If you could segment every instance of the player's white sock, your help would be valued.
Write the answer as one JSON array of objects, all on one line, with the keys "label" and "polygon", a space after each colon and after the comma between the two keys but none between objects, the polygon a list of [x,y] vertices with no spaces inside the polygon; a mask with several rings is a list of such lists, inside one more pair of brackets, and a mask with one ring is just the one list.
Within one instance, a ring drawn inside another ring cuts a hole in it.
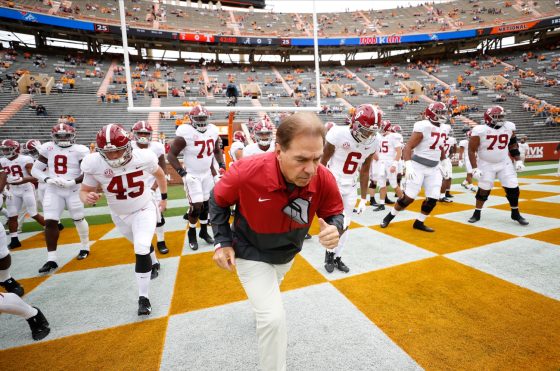
[{"label": "player's white sock", "polygon": [[55,251],[48,251],[48,261],[51,261],[56,262],[57,260],[57,252]]},{"label": "player's white sock", "polygon": [[6,270],[0,270],[0,282],[3,282],[9,279],[12,276],[9,273],[9,269],[4,269]]},{"label": "player's white sock", "polygon": [[194,224],[189,222],[189,228],[196,228],[196,223],[194,223]]},{"label": "player's white sock", "polygon": [[38,310],[29,305],[22,300],[18,295],[11,293],[0,293],[0,313],[6,313],[20,316],[24,318],[24,319],[28,319],[38,314]]},{"label": "player's white sock", "polygon": [[390,212],[391,215],[396,216],[399,212],[399,210],[397,210],[393,207]]},{"label": "player's white sock", "polygon": [[156,227],[156,231],[157,241],[160,242],[164,241],[164,230],[163,226],[159,227]]},{"label": "player's white sock", "polygon": [[440,199],[447,197],[446,196],[446,194],[444,193],[440,193]]},{"label": "player's white sock", "polygon": [[420,213],[417,218],[418,221],[423,222],[426,220],[427,217],[428,216]]},{"label": "player's white sock", "polygon": [[148,298],[150,279],[151,275],[151,271],[144,273],[139,273],[137,272],[135,273],[137,281],[139,292],[139,296],[143,296],[147,298]]},{"label": "player's white sock", "polygon": [[85,250],[89,251],[90,247],[89,246],[89,226],[86,220],[84,219],[78,221],[74,221],[82,246],[82,249]]},{"label": "player's white sock", "polygon": [[335,257],[337,257],[341,256],[345,245],[348,238],[348,230],[340,236],[340,237],[338,245],[335,249],[334,251],[335,253]]},{"label": "player's white sock", "polygon": [[12,232],[14,233],[10,233],[10,237],[12,238],[16,238],[18,237],[18,233],[16,232]]}]

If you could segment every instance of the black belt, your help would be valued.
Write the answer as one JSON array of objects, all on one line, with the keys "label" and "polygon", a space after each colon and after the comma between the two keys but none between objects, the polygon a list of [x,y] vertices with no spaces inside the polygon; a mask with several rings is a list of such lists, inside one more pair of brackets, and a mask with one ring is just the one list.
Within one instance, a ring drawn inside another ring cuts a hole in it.
[{"label": "black belt", "polygon": [[439,161],[429,159],[421,157],[417,155],[413,155],[412,158],[412,160],[423,165],[430,167],[435,167],[439,165]]}]

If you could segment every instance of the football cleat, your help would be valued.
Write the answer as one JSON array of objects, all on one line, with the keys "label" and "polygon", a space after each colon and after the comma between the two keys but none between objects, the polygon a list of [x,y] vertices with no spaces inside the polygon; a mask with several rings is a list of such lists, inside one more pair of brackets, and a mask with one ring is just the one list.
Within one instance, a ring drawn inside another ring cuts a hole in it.
[{"label": "football cleat", "polygon": [[447,203],[451,203],[454,201],[450,199],[446,196],[446,197],[441,198],[440,197],[439,202]]},{"label": "football cleat", "polygon": [[54,270],[58,268],[58,264],[56,262],[52,261],[48,261],[39,269],[39,273],[48,273],[52,270]]},{"label": "football cleat", "polygon": [[385,197],[385,204],[391,205],[396,203],[395,202],[395,201],[388,199],[388,197]]},{"label": "football cleat", "polygon": [[159,275],[160,267],[160,263],[158,262],[152,265],[151,275],[150,279],[152,280],[158,277]]},{"label": "football cleat", "polygon": [[7,292],[16,294],[17,295],[21,297],[24,295],[24,290],[22,286],[14,279],[13,278],[9,278],[9,279],[3,282],[0,282],[0,286],[4,288]]},{"label": "football cleat", "polygon": [[332,273],[333,272],[335,267],[335,263],[334,252],[332,252],[326,251],[325,260],[325,268],[328,273]]},{"label": "football cleat", "polygon": [[413,228],[416,229],[426,232],[434,232],[434,229],[431,228],[427,226],[422,222],[416,219],[413,225]]},{"label": "football cleat", "polygon": [[147,315],[151,314],[152,309],[151,306],[149,299],[143,296],[140,296],[138,302],[139,307],[138,308],[138,314],[139,316],[143,315]]},{"label": "football cleat", "polygon": [[201,233],[203,232],[199,233],[199,237],[205,241],[207,243],[212,245],[214,244],[214,240],[207,232],[205,233]]},{"label": "football cleat", "polygon": [[189,228],[187,235],[188,237],[188,241],[189,247],[193,250],[198,250],[198,244],[196,236],[196,230],[193,228]]},{"label": "football cleat", "polygon": [[335,267],[339,270],[345,273],[347,273],[351,270],[342,262],[341,257],[336,257],[335,260]]},{"label": "football cleat", "polygon": [[481,211],[479,210],[475,210],[472,216],[468,220],[469,223],[474,223],[480,220],[481,216]]},{"label": "football cleat", "polygon": [[80,250],[80,251],[77,257],[77,260],[81,260],[85,259],[89,256],[90,252],[89,250]]},{"label": "football cleat", "polygon": [[388,226],[395,216],[390,213],[388,214],[387,214],[380,225],[381,228],[386,228]]},{"label": "football cleat", "polygon": [[158,251],[162,254],[168,254],[169,252],[169,250],[166,245],[165,241],[158,241],[157,243],[157,247]]},{"label": "football cleat", "polygon": [[377,211],[381,211],[385,210],[385,205],[380,204],[372,210],[375,212]]},{"label": "football cleat", "polygon": [[450,194],[452,193],[447,192],[445,196],[445,197],[450,198],[454,198],[454,195]]},{"label": "football cleat", "polygon": [[32,338],[36,341],[44,339],[50,332],[49,324],[47,320],[39,308],[34,307],[38,312],[36,315],[26,320],[30,327],[32,334]]},{"label": "football cleat", "polygon": [[524,226],[529,224],[529,223],[526,219],[521,216],[518,210],[519,209],[515,209],[511,211],[511,219],[516,221],[520,224]]},{"label": "football cleat", "polygon": [[11,241],[8,247],[10,249],[12,249],[17,248],[22,246],[20,241],[19,241],[18,237],[13,237],[12,236]]}]

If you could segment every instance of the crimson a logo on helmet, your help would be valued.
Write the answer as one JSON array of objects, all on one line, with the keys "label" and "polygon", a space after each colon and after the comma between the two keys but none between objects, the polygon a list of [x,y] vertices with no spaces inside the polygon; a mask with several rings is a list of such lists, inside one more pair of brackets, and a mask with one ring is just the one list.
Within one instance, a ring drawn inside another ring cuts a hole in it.
[{"label": "crimson a logo on helmet", "polygon": [[348,142],[344,142],[342,147],[345,149],[350,149],[350,143]]},{"label": "crimson a logo on helmet", "polygon": [[105,169],[104,173],[105,177],[110,178],[112,178],[114,175],[114,173],[112,169]]}]

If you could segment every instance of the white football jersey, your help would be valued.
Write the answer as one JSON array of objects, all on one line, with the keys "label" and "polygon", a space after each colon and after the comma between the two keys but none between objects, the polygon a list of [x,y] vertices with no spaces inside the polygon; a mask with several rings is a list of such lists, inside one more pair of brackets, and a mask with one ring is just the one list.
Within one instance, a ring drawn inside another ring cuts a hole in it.
[{"label": "white football jersey", "polygon": [[192,126],[188,124],[178,126],[176,133],[176,136],[182,136],[187,144],[183,152],[183,158],[185,169],[187,173],[204,174],[211,171],[210,169],[214,155],[215,144],[219,135],[216,126],[212,124],[208,124],[207,129],[204,133],[199,132]]},{"label": "white football jersey", "polygon": [[[22,178],[31,176],[31,174],[27,171],[26,166],[28,164],[33,164],[34,160],[32,157],[25,155],[18,154],[16,158],[12,160],[5,158],[0,158],[0,163],[3,169],[7,175],[7,183],[16,182]],[[26,183],[21,185],[10,185],[10,189],[16,189],[19,187],[27,187],[30,185]]]},{"label": "white football jersey", "polygon": [[468,145],[469,141],[466,139],[464,139],[460,141],[458,145],[459,147],[464,148],[464,153],[467,153],[468,151]]},{"label": "white football jersey", "polygon": [[254,143],[247,145],[243,150],[243,157],[248,157],[254,155],[272,152],[275,150],[275,146],[272,142],[269,147],[266,151],[264,151],[259,147],[258,143]]},{"label": "white football jersey", "polygon": [[[146,149],[150,150],[155,154],[157,158],[159,164],[159,159],[161,155],[165,156],[165,148],[163,144],[159,142],[153,141],[151,141]],[[136,141],[132,141],[132,145],[133,151],[137,149],[141,149],[138,145]],[[151,181],[147,181],[147,183],[151,188],[156,180],[155,177],[152,176],[152,177]]]},{"label": "white football jersey", "polygon": [[236,154],[237,151],[240,150],[244,150],[245,147],[243,143],[239,141],[234,141],[230,147],[229,149],[229,153],[232,160],[232,162],[234,162],[238,160]]},{"label": "white football jersey", "polygon": [[451,147],[452,148],[457,145],[457,141],[455,137],[450,136],[450,137],[448,136],[445,142],[444,147],[445,155],[447,159],[448,157],[449,159]]},{"label": "white football jersey", "polygon": [[105,194],[109,206],[112,212],[119,215],[129,214],[138,211],[147,205],[152,199],[149,182],[159,167],[156,155],[150,149],[134,149],[132,152],[132,158],[126,165],[115,168],[111,167],[101,156],[99,153],[93,153],[86,156],[82,162],[81,167],[84,174],[83,184],[93,187],[101,185]]},{"label": "white football jersey", "polygon": [[402,136],[397,133],[389,133],[386,135],[381,137],[379,144],[378,153],[380,161],[395,161],[396,151],[397,148],[402,148],[403,144],[402,143]]},{"label": "white football jersey", "polygon": [[500,128],[492,128],[487,125],[478,125],[473,128],[471,136],[478,136],[480,139],[480,144],[477,152],[478,158],[484,161],[492,163],[499,163],[509,158],[509,143],[515,131],[515,126],[512,122],[506,121]]},{"label": "white football jersey", "polygon": [[90,153],[89,149],[83,145],[78,144],[74,144],[69,147],[60,147],[51,141],[42,144],[38,150],[39,154],[47,159],[48,172],[48,176],[52,178],[59,177],[68,180],[72,180],[81,175],[80,163],[86,155]]},{"label": "white football jersey", "polygon": [[377,135],[373,141],[366,145],[358,142],[354,139],[348,126],[333,126],[328,132],[326,136],[326,141],[333,145],[335,149],[334,153],[327,165],[327,166],[333,174],[340,185],[354,184],[358,170],[368,156],[376,152],[379,144]]},{"label": "white football jersey", "polygon": [[529,148],[530,148],[528,143],[520,143],[519,141],[518,146],[519,150],[522,157],[526,157],[529,152]]},{"label": "white football jersey", "polygon": [[413,132],[418,132],[422,134],[423,138],[419,144],[414,149],[414,155],[434,161],[439,161],[441,157],[441,149],[445,143],[447,136],[443,125],[438,126],[434,125],[428,120],[423,120],[415,123],[413,127]]}]

